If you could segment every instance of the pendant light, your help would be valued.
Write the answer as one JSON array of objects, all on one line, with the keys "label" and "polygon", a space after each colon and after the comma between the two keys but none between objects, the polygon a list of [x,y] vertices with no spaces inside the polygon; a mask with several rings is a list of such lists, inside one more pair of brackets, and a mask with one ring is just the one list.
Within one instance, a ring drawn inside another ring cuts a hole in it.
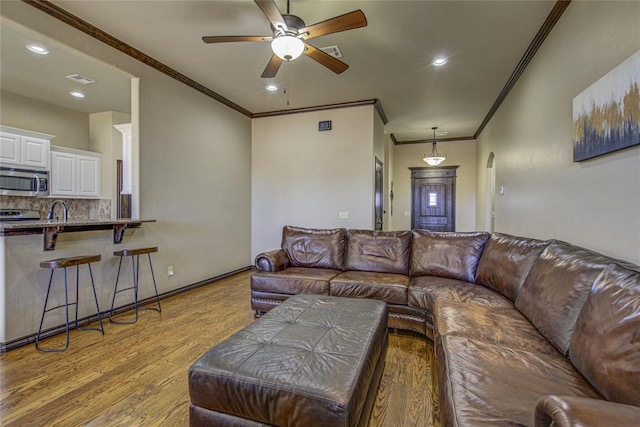
[{"label": "pendant light", "polygon": [[432,127],[433,132],[432,153],[424,155],[423,160],[424,161],[431,166],[436,166],[443,162],[446,158],[446,154],[442,153],[438,153],[436,146],[436,139],[435,134],[437,127]]}]

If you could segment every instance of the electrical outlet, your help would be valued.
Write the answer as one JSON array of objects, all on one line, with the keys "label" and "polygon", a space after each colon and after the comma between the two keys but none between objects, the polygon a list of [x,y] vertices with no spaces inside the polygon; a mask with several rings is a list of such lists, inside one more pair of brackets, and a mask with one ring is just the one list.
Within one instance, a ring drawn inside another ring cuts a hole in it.
[{"label": "electrical outlet", "polygon": [[174,268],[171,264],[169,267],[168,265],[168,276],[170,277],[174,275]]},{"label": "electrical outlet", "polygon": [[348,219],[349,217],[349,212],[347,211],[340,211],[339,214],[339,219]]}]

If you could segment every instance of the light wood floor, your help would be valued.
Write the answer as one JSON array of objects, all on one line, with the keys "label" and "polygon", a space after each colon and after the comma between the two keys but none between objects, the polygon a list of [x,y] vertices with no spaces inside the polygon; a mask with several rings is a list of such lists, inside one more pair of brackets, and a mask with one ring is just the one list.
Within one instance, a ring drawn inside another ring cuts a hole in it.
[{"label": "light wood floor", "polygon": [[[105,336],[93,331],[72,331],[69,349],[63,353],[40,353],[31,344],[0,355],[0,425],[7,426],[188,426],[189,401],[187,375],[188,367],[204,352],[254,320],[250,305],[249,280],[250,272],[245,272],[206,286],[162,300],[162,314],[143,310],[136,325],[116,325],[105,322]],[[390,334],[386,365],[369,426],[439,426],[433,415],[437,410],[436,394],[432,388],[433,347],[427,338],[403,334]],[[63,339],[64,334],[45,340],[43,344],[55,345]]]}]

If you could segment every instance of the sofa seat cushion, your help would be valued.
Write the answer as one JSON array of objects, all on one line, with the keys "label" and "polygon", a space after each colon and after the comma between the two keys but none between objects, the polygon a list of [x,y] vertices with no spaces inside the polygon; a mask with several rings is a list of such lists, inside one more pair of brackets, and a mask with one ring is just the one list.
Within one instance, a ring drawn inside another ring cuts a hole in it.
[{"label": "sofa seat cushion", "polygon": [[446,335],[453,335],[477,340],[493,344],[555,356],[562,357],[555,347],[539,333],[524,315],[514,308],[498,308],[452,301],[443,300],[436,303],[434,318],[435,322],[434,333],[435,338]]},{"label": "sofa seat cushion", "polygon": [[407,290],[409,283],[409,279],[406,275],[399,274],[357,271],[347,271],[330,280],[330,285],[329,294],[335,296],[367,298],[380,300],[392,304],[407,304]]},{"label": "sofa seat cushion", "polygon": [[436,361],[439,365],[438,374],[439,394],[442,425],[471,426],[487,426],[510,425],[533,426],[536,404],[544,396],[551,394],[595,398],[601,398],[591,386],[575,369],[566,358],[515,349],[457,336],[445,336],[435,341],[436,351]]},{"label": "sofa seat cushion", "polygon": [[408,305],[414,307],[421,308],[432,314],[435,308],[436,301],[440,300],[455,301],[489,306],[494,307],[501,307],[512,308],[513,304],[511,301],[497,292],[483,286],[454,279],[430,276],[412,277],[408,291]]},{"label": "sofa seat cushion", "polygon": [[274,272],[257,272],[252,275],[251,280],[251,290],[255,291],[287,294],[291,295],[304,293],[311,294],[318,294],[329,295],[329,281],[341,272],[337,270],[317,268],[292,267],[285,270]]}]

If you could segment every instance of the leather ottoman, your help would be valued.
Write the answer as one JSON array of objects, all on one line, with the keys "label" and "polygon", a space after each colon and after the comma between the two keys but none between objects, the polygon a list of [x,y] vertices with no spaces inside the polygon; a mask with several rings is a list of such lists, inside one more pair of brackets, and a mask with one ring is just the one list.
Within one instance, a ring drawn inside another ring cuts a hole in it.
[{"label": "leather ottoman", "polygon": [[384,302],[374,300],[345,298],[320,295],[302,294],[292,297],[248,326],[206,352],[189,368],[190,425],[245,426],[273,425],[278,426],[366,426],[368,422],[384,366],[387,344],[387,308]]}]

